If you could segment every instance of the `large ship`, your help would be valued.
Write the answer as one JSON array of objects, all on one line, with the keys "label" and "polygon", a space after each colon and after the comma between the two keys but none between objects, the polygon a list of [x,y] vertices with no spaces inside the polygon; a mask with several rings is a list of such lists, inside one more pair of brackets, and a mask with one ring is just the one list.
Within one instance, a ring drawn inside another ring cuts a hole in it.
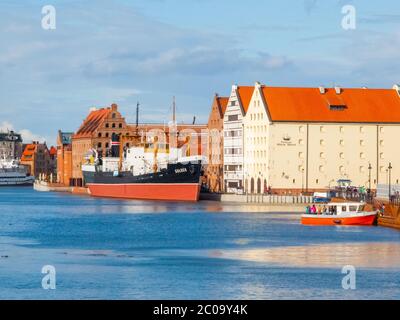
[{"label": "large ship", "polygon": [[153,200],[180,201],[198,201],[201,187],[202,163],[202,158],[198,156],[181,156],[186,152],[181,148],[171,148],[166,144],[162,145],[156,141],[152,143],[144,143],[134,147],[119,150],[120,141],[112,141],[112,156],[100,158],[96,150],[91,150],[86,158],[88,162],[82,166],[84,181],[92,196],[101,197]]},{"label": "large ship", "polygon": [[35,178],[29,174],[24,166],[20,165],[17,160],[8,160],[2,159],[0,162],[0,186],[26,186],[33,185]]}]

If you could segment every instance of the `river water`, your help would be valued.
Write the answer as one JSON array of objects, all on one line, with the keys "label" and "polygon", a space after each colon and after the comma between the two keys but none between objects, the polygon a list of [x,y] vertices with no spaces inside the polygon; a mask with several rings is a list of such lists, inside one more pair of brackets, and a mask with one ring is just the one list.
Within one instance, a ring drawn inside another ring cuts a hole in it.
[{"label": "river water", "polygon": [[[132,201],[94,198],[57,193],[42,193],[24,188],[0,188],[0,299],[400,299],[400,231],[378,227],[306,227],[299,223],[299,213],[266,213],[261,205],[234,205],[205,202],[193,204]],[[55,267],[56,290],[42,289],[42,268],[47,264]],[[347,265],[353,266],[355,290],[345,290],[342,286],[342,268]]]}]

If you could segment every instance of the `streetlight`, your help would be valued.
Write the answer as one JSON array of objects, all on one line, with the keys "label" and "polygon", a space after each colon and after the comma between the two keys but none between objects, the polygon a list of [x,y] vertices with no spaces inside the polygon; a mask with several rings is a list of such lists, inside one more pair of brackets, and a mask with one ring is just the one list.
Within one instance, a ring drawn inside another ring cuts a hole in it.
[{"label": "streetlight", "polygon": [[389,179],[389,202],[391,199],[391,171],[393,168],[390,162],[388,167]]},{"label": "streetlight", "polygon": [[369,190],[371,190],[371,173],[372,167],[370,162],[368,167],[369,173],[369,181],[368,179],[369,186]]},{"label": "streetlight", "polygon": [[301,168],[302,176],[302,195],[304,192],[304,168]]}]

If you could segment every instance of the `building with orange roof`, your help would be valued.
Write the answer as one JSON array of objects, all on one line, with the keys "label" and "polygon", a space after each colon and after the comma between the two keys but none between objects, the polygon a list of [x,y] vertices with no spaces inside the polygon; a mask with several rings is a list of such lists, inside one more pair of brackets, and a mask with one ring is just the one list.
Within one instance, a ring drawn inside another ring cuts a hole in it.
[{"label": "building with orange roof", "polygon": [[244,172],[243,145],[243,119],[245,116],[254,90],[254,86],[241,86],[233,85],[230,96],[228,100],[223,122],[224,134],[224,146],[223,167],[224,191],[230,193],[235,193],[243,191]]},{"label": "building with orange roof", "polygon": [[90,149],[95,149],[103,156],[107,156],[110,151],[111,145],[111,137],[113,133],[129,136],[132,132],[130,127],[126,123],[125,119],[118,110],[117,104],[112,104],[111,107],[97,109],[93,107],[90,112],[77,131],[71,138],[72,148],[72,176],[71,184],[74,186],[83,186],[83,177],[81,169],[85,156]]},{"label": "building with orange roof", "polygon": [[224,115],[227,108],[229,97],[221,97],[217,94],[215,94],[212,105],[207,127],[209,136],[208,143],[208,161],[206,173],[207,186],[210,191],[219,193],[224,191],[223,166],[223,149],[224,151],[223,127]]},{"label": "building with orange roof", "polygon": [[40,143],[34,140],[31,144],[27,144],[25,147],[21,157],[21,164],[27,167],[28,173],[38,178],[42,175],[48,177],[53,174],[55,175],[55,166],[54,149],[53,151],[53,155],[51,155],[50,151],[45,143]]},{"label": "building with orange roof", "polygon": [[263,193],[270,188],[277,193],[300,193],[306,191],[326,190],[336,185],[339,179],[351,180],[352,185],[376,189],[378,184],[388,184],[388,167],[391,162],[391,184],[397,184],[400,180],[400,154],[397,149],[397,138],[400,134],[400,91],[398,85],[391,89],[345,88],[338,87],[332,88],[298,88],[266,86],[256,83],[255,90],[250,102],[244,121],[245,148],[244,152],[246,179],[246,191],[250,193]]},{"label": "building with orange roof", "polygon": [[[82,186],[84,183],[81,168],[87,154],[91,149],[95,149],[101,156],[105,157],[110,155],[111,145],[111,138],[113,133],[125,137],[123,140],[124,147],[128,148],[135,143],[144,142],[151,142],[154,137],[158,135],[160,143],[171,143],[184,141],[190,136],[190,142],[187,146],[187,155],[198,155],[206,152],[207,144],[207,126],[203,124],[195,124],[194,120],[192,124],[164,124],[128,124],[125,119],[118,110],[118,106],[112,103],[111,107],[97,109],[93,107],[90,112],[77,131],[71,138],[72,172],[70,182],[71,186]],[[65,175],[69,176],[67,172],[63,172],[59,170],[58,176]],[[67,183],[68,179],[64,178],[64,183]],[[169,138],[176,137],[176,139]]]}]

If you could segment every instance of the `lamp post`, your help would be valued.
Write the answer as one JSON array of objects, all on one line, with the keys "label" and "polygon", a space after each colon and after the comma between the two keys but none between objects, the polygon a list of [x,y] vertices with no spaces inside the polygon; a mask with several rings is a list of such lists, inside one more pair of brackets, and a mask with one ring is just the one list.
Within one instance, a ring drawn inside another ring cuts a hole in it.
[{"label": "lamp post", "polygon": [[369,190],[371,190],[371,173],[372,167],[370,162],[368,167],[369,173],[369,181],[368,179],[369,186]]},{"label": "lamp post", "polygon": [[389,202],[391,199],[391,171],[393,168],[390,162],[388,167],[389,179]]},{"label": "lamp post", "polygon": [[302,175],[302,195],[304,192],[304,168],[301,169]]}]

